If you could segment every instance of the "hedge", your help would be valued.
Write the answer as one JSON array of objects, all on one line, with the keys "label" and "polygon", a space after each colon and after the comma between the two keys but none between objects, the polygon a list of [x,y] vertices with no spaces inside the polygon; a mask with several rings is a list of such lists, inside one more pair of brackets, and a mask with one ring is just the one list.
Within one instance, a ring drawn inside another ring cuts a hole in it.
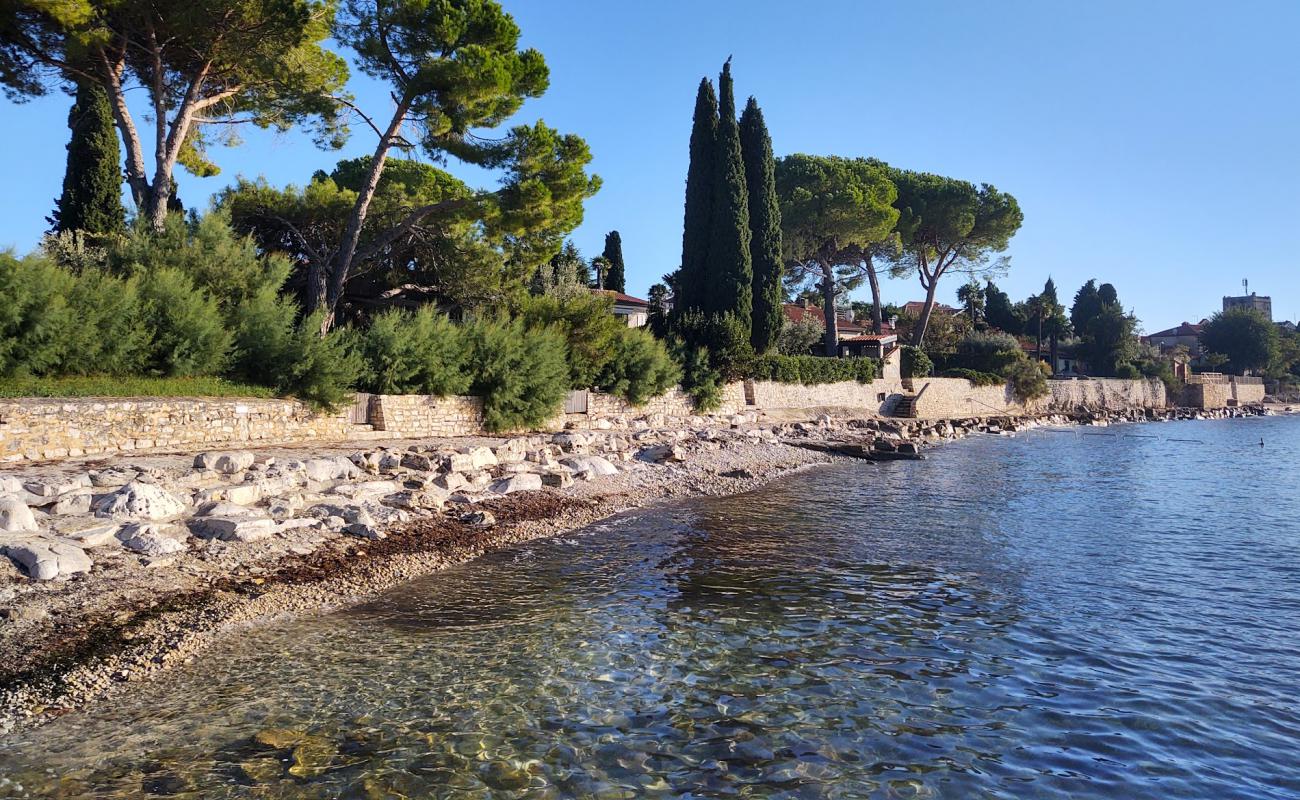
[{"label": "hedge", "polygon": [[863,357],[857,358],[835,358],[806,355],[791,355],[769,354],[756,359],[750,372],[750,377],[757,380],[767,380],[789,384],[813,385],[849,381],[867,383],[875,379],[877,374],[877,363],[875,359]]}]

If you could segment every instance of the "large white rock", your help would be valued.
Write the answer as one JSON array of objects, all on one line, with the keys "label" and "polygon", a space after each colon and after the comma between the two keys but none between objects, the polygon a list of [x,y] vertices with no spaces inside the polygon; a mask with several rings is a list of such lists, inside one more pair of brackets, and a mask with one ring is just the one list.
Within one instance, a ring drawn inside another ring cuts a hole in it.
[{"label": "large white rock", "polygon": [[193,533],[201,538],[229,541],[251,542],[267,538],[276,531],[277,523],[269,518],[245,516],[235,517],[197,517],[190,522],[190,528]]},{"label": "large white rock", "polygon": [[164,555],[182,551],[186,549],[184,542],[179,538],[183,533],[175,526],[168,526],[145,522],[127,523],[118,531],[117,536],[123,547],[134,552],[150,556]]},{"label": "large white rock", "polygon": [[11,532],[19,532],[38,531],[38,526],[32,510],[21,500],[13,495],[0,495],[0,530]]},{"label": "large white rock", "polygon": [[26,570],[30,577],[39,580],[50,580],[58,576],[86,572],[90,570],[92,562],[83,549],[69,541],[47,536],[0,536],[0,551]]},{"label": "large white rock", "polygon": [[541,476],[534,473],[517,473],[508,478],[497,481],[491,485],[490,492],[503,495],[519,491],[534,491],[542,489],[543,485]]},{"label": "large white rock", "polygon": [[486,469],[497,465],[498,461],[497,457],[490,448],[483,446],[464,448],[461,452],[469,456],[471,460],[472,469]]},{"label": "large white rock", "polygon": [[117,518],[158,520],[172,518],[186,511],[186,505],[178,499],[157,486],[136,480],[129,483],[118,490],[101,498],[94,508],[97,516]]},{"label": "large white rock", "polygon": [[223,452],[208,452],[197,455],[194,461],[194,467],[198,469],[209,470],[228,475],[236,474],[245,471],[253,465],[255,460],[254,453],[247,451],[227,451]]},{"label": "large white rock", "polygon": [[603,457],[591,455],[567,457],[561,461],[576,474],[592,477],[616,475],[620,472],[612,463]]},{"label": "large white rock", "polygon": [[60,516],[85,514],[89,513],[92,500],[90,489],[78,489],[58,496],[48,508],[49,513]]}]

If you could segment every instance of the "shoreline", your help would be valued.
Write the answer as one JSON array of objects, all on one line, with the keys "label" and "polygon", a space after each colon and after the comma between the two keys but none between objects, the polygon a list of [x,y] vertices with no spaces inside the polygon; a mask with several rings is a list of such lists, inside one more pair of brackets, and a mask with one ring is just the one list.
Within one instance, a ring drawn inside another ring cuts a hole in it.
[{"label": "shoreline", "polygon": [[[223,547],[217,549],[215,569],[179,574],[173,560],[143,558],[144,565],[113,564],[106,575],[78,575],[75,583],[22,594],[6,611],[8,629],[0,644],[0,736],[35,726],[127,690],[179,663],[191,663],[212,642],[245,626],[290,616],[325,612],[360,602],[408,582],[522,542],[561,535],[627,511],[646,509],[664,501],[744,493],[811,467],[853,460],[809,445],[850,441],[910,442],[928,448],[975,433],[1011,433],[1043,426],[1157,421],[1144,414],[1115,413],[946,420],[819,418],[818,422],[748,422],[719,432],[716,424],[691,427],[663,436],[688,449],[658,463],[627,459],[621,472],[560,489],[550,488],[479,499],[455,512],[428,515],[388,527],[380,539],[338,535],[316,548],[227,564]],[[104,588],[131,570],[142,586]],[[1264,409],[1234,409],[1212,417],[1259,415]],[[98,605],[78,603],[91,593],[109,594]],[[190,561],[207,553],[181,555],[183,571]],[[168,573],[187,575],[191,580],[174,581]],[[1158,419],[1194,417],[1171,414]]]}]

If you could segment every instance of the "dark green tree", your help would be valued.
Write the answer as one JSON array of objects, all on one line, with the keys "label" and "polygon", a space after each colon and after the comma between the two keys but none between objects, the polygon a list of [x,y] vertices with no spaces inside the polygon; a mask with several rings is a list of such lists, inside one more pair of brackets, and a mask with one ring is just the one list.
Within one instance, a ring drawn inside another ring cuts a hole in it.
[{"label": "dark green tree", "polygon": [[985,320],[985,309],[986,299],[983,286],[973,278],[957,290],[957,298],[969,317],[972,327],[981,327]]},{"label": "dark green tree", "polygon": [[749,244],[751,235],[748,207],[748,195],[729,59],[724,65],[719,80],[719,121],[717,130],[708,258],[706,264],[706,311],[719,314],[732,314],[747,333],[751,330],[753,270]]},{"label": "dark green tree", "polygon": [[675,282],[674,310],[680,312],[701,309],[705,306],[705,275],[708,258],[712,211],[712,199],[717,143],[718,115],[718,103],[711,80],[704,78],[701,82],[697,94],[689,151],[689,162],[686,182],[682,261]]},{"label": "dark green tree", "polygon": [[626,293],[625,269],[619,231],[615,230],[606,234],[604,249],[602,254],[608,263],[608,271],[605,277],[604,284],[605,289],[622,293]]},{"label": "dark green tree", "polygon": [[1104,283],[1098,289],[1098,297],[1101,303],[1106,304],[1118,305],[1119,303],[1116,289],[1112,284]]},{"label": "dark green tree", "polygon": [[55,232],[80,230],[93,235],[111,234],[122,230],[125,222],[121,196],[122,177],[120,149],[107,96],[100,85],[89,82],[80,82],[68,121],[71,134],[62,192],[52,216],[48,218]]},{"label": "dark green tree", "polygon": [[671,291],[665,283],[656,283],[650,287],[647,299],[649,304],[648,321],[648,326],[654,336],[661,339],[668,335],[668,313],[671,300]]},{"label": "dark green tree", "polygon": [[1076,292],[1070,312],[1070,322],[1075,330],[1082,333],[1085,329],[1088,322],[1100,312],[1103,304],[1098,292],[1095,279],[1090,279]]},{"label": "dark green tree", "polygon": [[1138,354],[1138,340],[1136,335],[1137,319],[1130,314],[1126,314],[1117,302],[1101,304],[1095,314],[1084,321],[1084,328],[1079,331],[1091,374],[1099,376],[1115,376],[1120,365],[1130,363]]},{"label": "dark green tree", "polygon": [[1228,368],[1236,374],[1264,370],[1275,360],[1278,350],[1278,328],[1262,313],[1253,309],[1233,308],[1213,315],[1203,327],[1200,336],[1201,346],[1206,352],[1226,356]]},{"label": "dark green tree", "polygon": [[1070,334],[1070,322],[1065,312],[1064,306],[1060,303],[1054,280],[1049,276],[1045,283],[1044,290],[1040,295],[1041,327],[1042,334],[1047,336],[1049,343],[1049,348],[1052,370],[1056,370],[1059,340]]},{"label": "dark green tree", "polygon": [[783,323],[782,240],[780,208],[775,179],[775,164],[770,137],[760,108],[754,98],[750,97],[740,119],[740,139],[744,159],[751,233],[750,246],[753,273],[752,292],[752,327],[751,342],[756,353],[763,354],[775,347]]},{"label": "dark green tree", "polygon": [[985,319],[988,325],[992,327],[1015,336],[1019,336],[1024,332],[1025,320],[1015,304],[1011,302],[1009,296],[991,281],[987,279],[984,291],[985,297]]}]

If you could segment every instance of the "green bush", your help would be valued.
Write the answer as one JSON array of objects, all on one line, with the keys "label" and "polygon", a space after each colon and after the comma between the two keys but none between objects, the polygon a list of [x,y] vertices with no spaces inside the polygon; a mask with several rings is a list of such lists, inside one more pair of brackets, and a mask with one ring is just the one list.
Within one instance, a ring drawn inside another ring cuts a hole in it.
[{"label": "green bush", "polygon": [[507,431],[534,427],[548,420],[560,411],[569,387],[569,373],[564,335],[553,329],[527,329],[522,321],[478,320],[465,326],[464,331],[474,374],[470,392],[483,398],[485,427],[492,431]]},{"label": "green bush", "polygon": [[168,397],[248,397],[267,398],[275,395],[268,387],[236,383],[213,377],[168,378],[134,376],[77,375],[73,376],[24,376],[0,378],[0,397],[11,398],[38,397],[143,397],[147,396]]},{"label": "green bush", "polygon": [[941,372],[939,377],[954,378],[963,378],[969,381],[973,386],[985,386],[1000,385],[1006,383],[1006,378],[998,374],[991,373],[961,368],[953,368]]},{"label": "green bush", "polygon": [[627,325],[613,314],[613,300],[611,296],[584,292],[578,295],[563,298],[549,295],[526,297],[520,301],[519,315],[529,329],[554,328],[565,337],[567,344],[567,358],[570,374],[570,387],[577,389],[592,388],[609,363]]},{"label": "green bush", "polygon": [[869,358],[833,358],[807,355],[793,356],[770,354],[755,360],[750,376],[760,380],[768,380],[784,383],[797,383],[812,385],[848,381],[867,383],[875,379],[877,373],[876,360]]},{"label": "green bush", "polygon": [[366,391],[382,394],[421,394],[440,395],[463,394],[468,390],[471,380],[468,367],[468,347],[462,330],[431,306],[425,306],[415,312],[392,310],[378,314],[367,329],[354,335],[354,346],[362,365],[361,386]]},{"label": "green bush", "polygon": [[221,374],[234,338],[225,326],[218,303],[206,292],[196,287],[187,275],[174,268],[165,267],[141,276],[139,291],[142,323],[150,333],[151,347],[144,367],[149,373],[171,377]]},{"label": "green bush", "polygon": [[647,332],[638,329],[622,328],[615,342],[612,354],[597,381],[598,389],[621,397],[633,405],[641,405],[652,397],[661,395],[681,380],[681,371],[662,343]]},{"label": "green bush", "polygon": [[933,363],[925,352],[911,345],[902,345],[900,368],[902,378],[909,378],[924,377],[929,375],[933,369]]},{"label": "green bush", "polygon": [[987,373],[999,373],[1024,356],[1017,340],[1008,334],[998,331],[981,332],[972,330],[957,345],[953,362],[956,367]]},{"label": "green bush", "polygon": [[1048,391],[1047,378],[1043,370],[1035,361],[1023,357],[1008,367],[1004,373],[1007,379],[1011,382],[1015,395],[1024,402],[1046,395]]},{"label": "green bush", "polygon": [[323,338],[319,334],[324,312],[319,312],[303,319],[292,331],[279,353],[281,372],[279,379],[273,384],[279,393],[292,396],[318,408],[333,409],[349,400],[360,373],[360,361],[348,346],[348,334],[342,329],[333,330]]},{"label": "green bush", "polygon": [[738,380],[749,373],[755,355],[750,340],[750,332],[741,320],[730,314],[706,314],[696,311],[680,314],[673,322],[673,337],[681,342],[688,352],[701,347],[707,348],[710,367],[718,373],[722,381]]},{"label": "green bush", "polygon": [[26,374],[40,375],[60,372],[69,347],[68,338],[74,334],[75,313],[67,307],[66,295],[74,278],[43,257],[32,255],[19,259],[6,252],[0,254],[0,374],[8,376]]},{"label": "green bush", "polygon": [[77,319],[66,338],[67,346],[59,373],[73,375],[131,375],[140,373],[149,357],[152,333],[144,323],[139,293],[139,281],[134,278],[122,279],[99,269],[86,269],[78,274],[67,292],[67,303]]},{"label": "green bush", "polygon": [[1124,363],[1117,366],[1115,370],[1115,377],[1117,378],[1130,380],[1140,378],[1142,374],[1137,367],[1130,363]]},{"label": "green bush", "polygon": [[689,348],[679,342],[676,346],[676,354],[681,366],[683,390],[693,399],[697,412],[704,413],[714,411],[721,406],[724,381],[720,373],[711,366],[708,348],[702,347]]}]

